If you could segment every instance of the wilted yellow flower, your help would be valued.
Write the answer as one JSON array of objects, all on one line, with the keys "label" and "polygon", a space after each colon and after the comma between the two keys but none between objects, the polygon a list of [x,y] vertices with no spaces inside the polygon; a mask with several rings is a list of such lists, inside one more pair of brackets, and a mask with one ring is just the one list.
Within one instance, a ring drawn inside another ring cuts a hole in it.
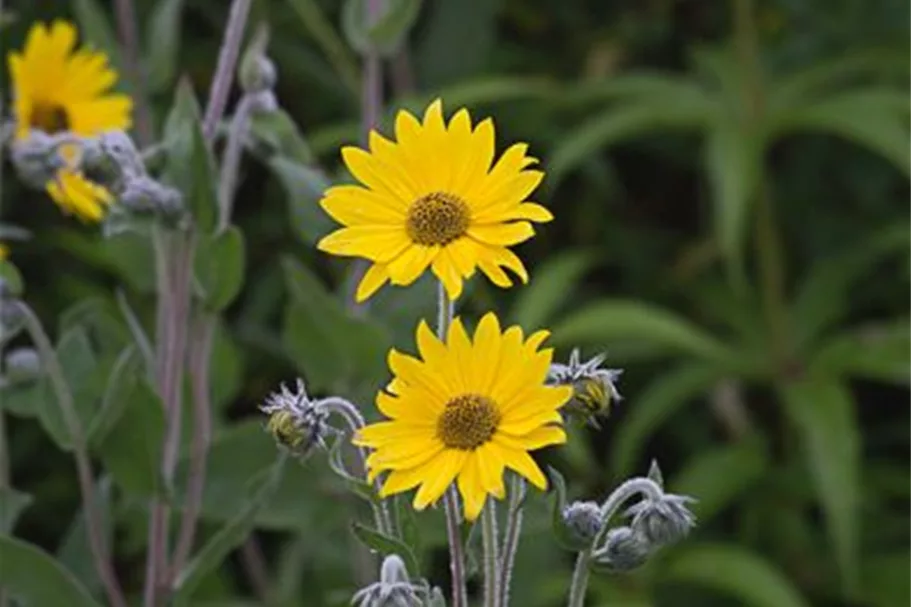
[{"label": "wilted yellow flower", "polygon": [[[18,141],[27,138],[30,130],[35,129],[50,133],[68,131],[80,137],[91,137],[110,129],[127,130],[131,124],[132,101],[127,95],[110,92],[118,77],[109,66],[106,54],[84,48],[75,49],[77,33],[73,25],[64,21],[56,21],[49,26],[38,22],[31,27],[23,51],[9,53],[8,60],[12,83],[16,124],[15,136]],[[106,206],[112,202],[112,194],[74,169],[60,169],[55,181],[47,183],[47,191],[64,212],[73,213],[86,220],[98,221],[103,218]],[[64,155],[72,157],[76,151],[71,149]]]},{"label": "wilted yellow flower", "polygon": [[397,285],[410,285],[429,267],[443,283],[451,299],[461,295],[463,281],[479,269],[501,288],[513,284],[502,268],[510,268],[524,283],[529,279],[521,260],[506,247],[528,240],[535,232],[530,222],[549,222],[553,215],[543,207],[525,200],[543,179],[542,171],[526,169],[537,160],[526,155],[527,143],[514,144],[494,163],[495,144],[494,123],[488,118],[473,128],[467,109],[458,110],[447,126],[444,121],[441,100],[436,100],[427,109],[421,122],[405,110],[398,113],[395,123],[396,143],[372,131],[369,136],[369,152],[355,147],[342,148],[344,163],[362,185],[342,185],[329,188],[320,205],[345,227],[320,240],[319,248],[332,254],[365,258],[373,262],[360,284],[356,296],[359,302],[365,300],[388,280]]},{"label": "wilted yellow flower", "polygon": [[537,350],[550,333],[540,330],[524,341],[522,330],[515,325],[502,333],[496,316],[489,312],[480,322],[471,341],[458,318],[451,325],[445,344],[438,340],[423,321],[417,329],[417,343],[423,361],[392,350],[388,362],[395,376],[388,390],[377,395],[378,409],[390,419],[364,427],[353,440],[357,444],[375,449],[366,459],[371,481],[384,471],[390,471],[380,491],[384,497],[420,486],[412,504],[420,510],[439,499],[447,488],[456,481],[464,503],[466,519],[476,519],[488,495],[503,499],[505,492],[503,479],[505,468],[510,468],[541,489],[546,488],[546,479],[527,451],[566,441],[559,410],[572,394],[572,387],[544,385],[552,358],[552,349]]}]

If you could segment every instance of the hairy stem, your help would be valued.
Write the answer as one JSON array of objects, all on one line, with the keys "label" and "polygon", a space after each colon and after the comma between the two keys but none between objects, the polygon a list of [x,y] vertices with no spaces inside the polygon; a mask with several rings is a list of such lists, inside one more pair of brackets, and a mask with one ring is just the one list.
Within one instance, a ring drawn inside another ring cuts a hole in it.
[{"label": "hairy stem", "polygon": [[[460,531],[460,516],[458,494],[453,483],[443,496],[448,540],[450,551],[450,567],[452,582],[452,607],[467,607],[467,588],[465,570],[465,560]],[[440,339],[445,341],[450,326],[454,316],[454,303],[448,296],[442,283],[438,281],[438,311],[437,334]]]},{"label": "hairy stem", "polygon": [[209,96],[203,123],[203,132],[206,139],[211,141],[226,108],[228,96],[233,82],[236,66],[240,52],[245,27],[249,14],[252,0],[233,0],[219,55],[216,69],[209,92]]},{"label": "hairy stem", "polygon": [[145,79],[139,57],[139,48],[140,42],[137,30],[137,24],[135,8],[132,0],[115,0],[115,8],[117,27],[125,58],[126,70],[133,92],[133,97],[136,102],[135,110],[137,142],[143,147],[151,143],[154,136],[152,118],[144,85]]},{"label": "hairy stem", "polygon": [[499,540],[496,517],[496,503],[492,497],[488,497],[481,514],[483,552],[484,556],[484,607],[499,607],[501,603],[500,580],[498,573],[500,566],[500,558],[498,552],[498,544]]},{"label": "hairy stem", "polygon": [[198,321],[189,350],[190,381],[193,398],[193,429],[185,503],[180,525],[177,544],[173,559],[171,579],[176,579],[184,567],[191,554],[202,503],[205,484],[207,456],[210,443],[212,429],[210,387],[210,360],[215,324],[215,320],[207,315]]},{"label": "hairy stem", "polygon": [[590,573],[590,563],[592,556],[592,550],[588,549],[578,553],[571,582],[568,607],[584,607],[585,594]]},{"label": "hairy stem", "polygon": [[247,134],[252,106],[252,100],[250,96],[244,95],[236,106],[230,125],[227,141],[223,155],[219,177],[218,192],[219,209],[217,231],[221,232],[227,229],[230,224],[237,181],[243,149],[243,143]]},{"label": "hairy stem", "polygon": [[39,353],[49,378],[70,437],[77,469],[77,477],[83,506],[90,549],[96,570],[104,588],[111,607],[126,607],[126,601],[116,576],[104,538],[102,528],[94,502],[94,480],[84,432],[76,411],[72,395],[53,347],[37,316],[24,302],[18,301],[5,304],[16,306],[24,321],[25,326]]},{"label": "hairy stem", "polygon": [[527,489],[527,485],[524,479],[517,474],[512,474],[510,478],[510,487],[509,492],[510,496],[505,535],[503,545],[500,572],[500,607],[508,607],[512,574],[520,537],[523,520],[523,511],[522,507]]}]

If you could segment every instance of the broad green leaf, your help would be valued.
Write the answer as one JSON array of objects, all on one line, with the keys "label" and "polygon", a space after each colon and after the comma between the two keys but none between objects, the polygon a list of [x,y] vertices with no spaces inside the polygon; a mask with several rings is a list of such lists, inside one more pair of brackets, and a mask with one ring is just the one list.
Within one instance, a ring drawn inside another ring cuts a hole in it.
[{"label": "broad green leaf", "polygon": [[849,140],[885,158],[906,176],[911,176],[911,152],[907,140],[908,103],[906,93],[897,87],[893,89],[871,88],[860,88],[829,96],[814,103],[794,108],[778,116],[772,128],[779,134],[801,131],[814,131],[827,133]]},{"label": "broad green leaf", "polygon": [[158,0],[147,23],[146,42],[146,75],[148,83],[148,87],[151,92],[158,92],[169,86],[175,77],[180,51],[182,17],[185,4],[185,0]]},{"label": "broad green leaf", "polygon": [[709,121],[716,110],[711,102],[701,98],[680,100],[672,97],[648,101],[637,99],[612,106],[573,129],[557,143],[545,165],[548,169],[547,187],[555,188],[568,174],[585,160],[608,146],[648,133],[673,129],[696,130]]},{"label": "broad green leaf", "polygon": [[72,4],[74,14],[79,25],[79,32],[81,39],[99,50],[104,52],[115,67],[122,68],[119,45],[113,28],[108,18],[108,13],[97,0],[74,0]]},{"label": "broad green leaf", "polygon": [[692,355],[701,358],[730,364],[736,355],[727,346],[688,321],[667,310],[640,301],[615,299],[602,299],[591,303],[564,318],[554,329],[554,343],[560,345],[578,345],[593,344],[609,348],[612,341],[621,340],[633,340],[656,346],[668,353],[677,352]]},{"label": "broad green leaf", "polygon": [[737,546],[722,544],[684,546],[677,550],[672,561],[667,564],[665,575],[667,579],[702,586],[737,599],[737,604],[747,607],[809,607],[809,603],[804,600],[785,574],[759,556]]},{"label": "broad green leaf", "polygon": [[126,407],[97,449],[99,455],[106,469],[117,483],[127,492],[140,496],[148,496],[156,494],[159,490],[159,479],[160,457],[165,428],[163,408],[158,396],[143,378],[134,383],[127,398]]},{"label": "broad green leaf", "polygon": [[191,213],[202,232],[209,232],[213,228],[218,211],[215,163],[210,150],[204,138],[201,127],[201,112],[191,85],[188,80],[181,80],[176,91],[173,105],[168,115],[164,128],[164,141],[167,151],[167,158],[163,179],[182,193],[184,205]]},{"label": "broad green leaf", "polygon": [[534,278],[526,288],[519,290],[511,315],[515,322],[529,331],[545,325],[559,309],[561,305],[565,304],[582,277],[592,267],[592,260],[590,255],[578,252],[568,252],[560,255],[549,260],[536,270]]},{"label": "broad green leaf", "polygon": [[29,494],[17,490],[11,487],[4,486],[0,488],[0,537],[10,535],[20,514],[32,503],[33,497]]},{"label": "broad green leaf", "polygon": [[0,586],[27,605],[39,606],[64,605],[68,607],[101,607],[71,573],[65,569],[47,553],[38,547],[15,538],[0,536]]},{"label": "broad green leaf", "polygon": [[300,19],[305,30],[314,40],[325,55],[327,60],[350,91],[354,93],[360,90],[360,69],[355,58],[324,13],[317,0],[287,0],[290,6]]},{"label": "broad green leaf", "polygon": [[383,11],[373,21],[368,14],[370,3],[366,0],[345,0],[342,11],[342,26],[349,45],[362,54],[366,54],[375,49],[386,57],[395,53],[417,18],[421,4],[421,0],[391,0],[381,5]]},{"label": "broad green leaf", "polygon": [[282,156],[274,156],[267,161],[268,166],[281,183],[287,193],[293,232],[309,245],[313,245],[321,238],[331,232],[335,224],[328,214],[320,207],[318,203],[324,192],[331,184],[324,174],[317,169],[304,165]]},{"label": "broad green leaf", "polygon": [[265,506],[281,483],[287,459],[286,455],[281,455],[265,473],[263,478],[254,480],[256,487],[239,514],[213,535],[196,555],[178,575],[175,584],[174,605],[180,607],[188,604],[194,592],[205,577],[218,568],[231,551],[241,544],[253,528],[255,518],[258,511]]},{"label": "broad green leaf", "polygon": [[[83,328],[78,326],[70,329],[63,334],[56,348],[56,356],[62,369],[64,382],[72,397],[75,411],[79,421],[85,429],[96,411],[96,397],[100,395],[100,390],[96,395],[90,380],[96,371],[98,362],[87,335]],[[72,449],[72,442],[69,428],[61,406],[54,391],[54,397],[37,403],[39,407],[39,418],[44,428],[61,449],[68,450]]]},{"label": "broad green leaf", "polygon": [[779,389],[785,411],[799,433],[806,450],[808,468],[812,474],[823,511],[835,560],[840,570],[843,589],[850,592],[856,582],[859,521],[861,438],[852,397],[846,386],[836,379],[810,376],[798,381],[782,385]]},{"label": "broad green leaf", "polygon": [[745,131],[732,117],[721,117],[712,126],[707,135],[705,146],[705,163],[713,199],[715,237],[729,268],[730,276],[740,283],[744,280],[744,253],[746,233],[752,202],[761,172],[762,150],[763,143],[758,136]]},{"label": "broad green leaf", "polygon": [[[89,590],[95,592],[102,590],[102,585],[95,566],[87,533],[85,511],[81,507],[73,518],[56,552],[57,559]],[[97,518],[101,524],[102,539],[110,552],[114,530],[114,521],[111,510],[112,485],[110,477],[105,476],[97,481],[93,494],[93,505]]]},{"label": "broad green leaf", "polygon": [[843,330],[823,343],[815,354],[811,364],[813,370],[834,377],[846,376],[902,385],[911,384],[911,321],[906,318],[890,321],[871,323],[862,326]]},{"label": "broad green leaf", "polygon": [[[656,431],[691,401],[709,390],[712,383],[720,379],[721,375],[718,371],[704,366],[686,365],[665,372],[652,381],[627,409],[622,418],[612,445],[610,460],[613,464],[615,478],[625,478],[632,474],[643,451],[652,434]],[[625,407],[624,402],[618,406]]]},{"label": "broad green leaf", "polygon": [[396,538],[389,536],[378,531],[367,527],[354,520],[351,524],[352,532],[362,543],[372,551],[378,553],[384,557],[395,554],[402,558],[409,573],[415,576],[419,576],[421,570],[412,548]]},{"label": "broad green leaf", "polygon": [[906,225],[892,223],[871,231],[856,242],[848,245],[841,251],[824,257],[812,265],[798,291],[792,307],[797,343],[807,344],[818,338],[823,331],[836,323],[848,313],[849,298],[858,280],[869,274],[876,265],[897,254],[907,255],[909,244],[909,232]]},{"label": "broad green leaf", "polygon": [[141,361],[134,346],[128,346],[121,353],[111,370],[107,383],[100,408],[91,421],[87,433],[87,441],[91,447],[101,445],[112,429],[116,426],[128,405],[136,389],[136,383],[141,380],[140,365]]},{"label": "broad green leaf", "polygon": [[675,493],[697,497],[698,502],[693,509],[701,523],[711,518],[762,479],[768,470],[767,455],[762,444],[756,440],[743,440],[737,443],[714,448],[699,453],[690,459],[678,473],[670,485]]},{"label": "broad green leaf", "polygon": [[229,306],[239,293],[243,283],[245,267],[245,250],[243,233],[235,226],[229,226],[226,230],[210,235],[203,235],[198,243],[194,263],[194,277],[200,291],[200,296],[208,309],[214,312],[220,312]]},{"label": "broad green leaf", "polygon": [[[491,55],[498,37],[498,19],[501,3],[487,0],[462,0],[458,2],[425,2],[425,12],[421,15],[420,36],[415,39],[411,49],[415,73],[415,81],[427,90],[438,90],[445,85],[466,80],[476,73],[483,72],[495,63]],[[456,103],[443,96],[447,103]]]},{"label": "broad green leaf", "polygon": [[249,130],[254,150],[269,159],[276,155],[303,165],[312,165],[315,160],[314,155],[297,125],[288,113],[280,108],[267,112],[255,112],[250,117]]}]

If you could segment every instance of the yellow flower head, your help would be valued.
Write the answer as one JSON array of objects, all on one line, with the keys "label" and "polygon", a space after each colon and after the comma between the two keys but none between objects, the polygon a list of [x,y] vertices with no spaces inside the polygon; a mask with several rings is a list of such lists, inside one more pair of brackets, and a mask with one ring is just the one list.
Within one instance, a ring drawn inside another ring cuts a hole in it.
[{"label": "yellow flower head", "polygon": [[566,441],[559,410],[572,394],[572,387],[544,385],[552,358],[552,349],[537,350],[550,333],[540,330],[524,340],[522,330],[515,325],[502,333],[496,316],[489,312],[480,322],[471,341],[458,318],[451,325],[445,344],[438,340],[423,321],[417,329],[417,344],[423,361],[391,350],[388,363],[395,376],[387,391],[377,394],[378,409],[390,419],[364,427],[353,440],[356,444],[374,449],[366,461],[371,481],[384,471],[389,471],[380,493],[384,497],[420,486],[412,504],[419,510],[438,500],[455,480],[463,500],[467,520],[477,519],[488,494],[502,500],[505,493],[503,478],[505,468],[510,468],[541,489],[546,489],[546,479],[527,451]]},{"label": "yellow flower head", "polygon": [[320,204],[333,218],[346,226],[321,240],[319,249],[337,255],[363,257],[373,262],[357,289],[357,301],[364,301],[388,280],[399,286],[414,282],[429,266],[453,299],[461,295],[463,279],[471,277],[478,268],[498,286],[509,287],[513,283],[502,268],[509,268],[526,283],[529,277],[520,259],[507,248],[530,238],[535,232],[530,222],[550,222],[552,214],[542,206],[524,200],[541,182],[544,172],[526,169],[537,160],[526,155],[527,143],[514,144],[494,163],[495,134],[492,119],[486,119],[473,128],[467,109],[458,110],[447,126],[444,121],[441,100],[436,100],[428,107],[421,122],[405,110],[398,113],[395,123],[396,143],[372,131],[369,136],[369,152],[352,146],[342,149],[343,160],[360,185],[343,185],[329,188]]},{"label": "yellow flower head", "polygon": [[[23,51],[9,53],[8,60],[14,94],[14,109],[16,120],[16,140],[26,139],[31,129],[52,133],[67,131],[82,137],[91,137],[110,129],[127,130],[131,124],[132,101],[128,96],[109,92],[117,79],[116,72],[110,68],[105,54],[84,48],[74,49],[77,35],[74,25],[64,21],[55,21],[50,27],[38,22],[30,28]],[[105,207],[112,202],[112,195],[102,187],[91,182],[75,169],[61,169],[55,181],[47,184],[47,191],[64,212],[73,213],[86,220],[98,221],[103,218]]]}]

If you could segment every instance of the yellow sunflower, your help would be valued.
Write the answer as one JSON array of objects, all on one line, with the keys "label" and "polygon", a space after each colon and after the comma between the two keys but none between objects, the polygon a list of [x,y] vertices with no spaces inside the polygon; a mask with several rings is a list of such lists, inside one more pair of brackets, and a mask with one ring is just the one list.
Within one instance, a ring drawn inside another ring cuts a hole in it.
[{"label": "yellow sunflower", "polygon": [[[127,130],[131,124],[132,101],[128,96],[110,92],[117,79],[117,73],[110,68],[105,54],[84,48],[75,49],[77,33],[73,24],[56,20],[50,27],[38,22],[30,28],[23,52],[11,52],[8,57],[13,90],[16,125],[15,138],[19,140],[27,138],[30,130],[35,129],[50,133],[68,131],[78,136],[91,137],[111,129]],[[92,182],[75,169],[61,169],[54,181],[47,184],[48,193],[65,213],[73,213],[86,220],[98,221],[103,218],[106,206],[112,202],[112,195],[102,187]]]},{"label": "yellow sunflower", "polygon": [[481,320],[471,341],[458,318],[451,325],[445,344],[438,340],[423,321],[417,329],[417,344],[423,361],[391,350],[388,363],[395,376],[387,391],[377,394],[377,408],[390,419],[364,427],[354,439],[355,444],[373,449],[366,462],[370,479],[389,471],[380,493],[384,497],[420,486],[412,504],[419,510],[438,500],[455,480],[463,500],[467,520],[477,519],[488,494],[502,500],[505,493],[503,478],[505,468],[510,468],[541,489],[546,489],[546,479],[528,451],[566,441],[559,409],[572,395],[572,387],[544,385],[552,357],[552,349],[537,350],[550,333],[540,330],[524,340],[522,330],[515,325],[502,333],[496,316],[489,312]]},{"label": "yellow sunflower", "polygon": [[530,238],[535,232],[530,222],[548,222],[554,217],[541,205],[524,201],[541,182],[544,172],[526,169],[538,160],[527,155],[527,143],[512,144],[494,164],[495,133],[492,119],[486,119],[473,128],[467,109],[458,110],[447,126],[444,121],[441,100],[435,100],[426,110],[422,122],[406,111],[399,112],[395,122],[396,143],[372,131],[369,135],[369,152],[355,147],[342,148],[342,157],[349,170],[362,185],[340,185],[328,189],[320,204],[334,219],[346,226],[320,240],[319,249],[337,255],[363,257],[373,262],[357,289],[357,301],[364,301],[388,280],[397,285],[407,285],[415,281],[429,265],[453,299],[461,295],[463,279],[471,277],[478,268],[498,286],[509,287],[513,283],[502,268],[509,268],[525,283],[529,277],[520,259],[507,248]]}]

